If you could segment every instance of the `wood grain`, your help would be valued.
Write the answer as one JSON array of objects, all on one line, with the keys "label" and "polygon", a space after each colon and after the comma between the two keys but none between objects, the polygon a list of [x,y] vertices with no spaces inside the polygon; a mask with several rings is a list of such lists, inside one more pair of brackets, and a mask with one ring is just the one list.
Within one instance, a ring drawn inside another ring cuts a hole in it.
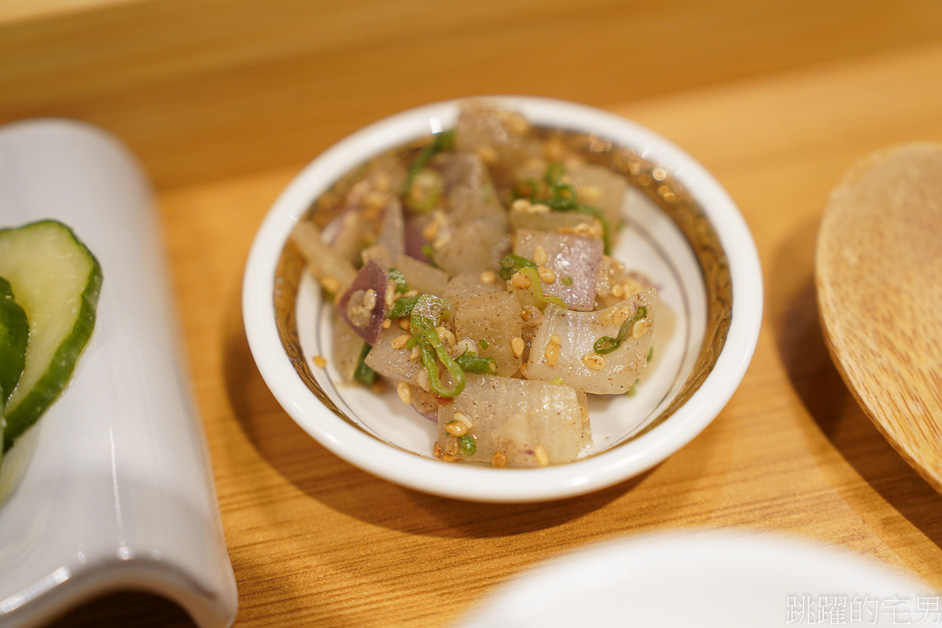
[{"label": "wood grain", "polygon": [[[862,411],[831,361],[818,320],[813,280],[817,229],[829,194],[848,168],[875,149],[916,140],[942,141],[942,5],[932,0],[717,2],[682,0],[667,5],[599,0],[588,3],[485,0],[457,5],[408,0],[387,2],[202,0],[104,2],[0,20],[0,121],[38,115],[68,115],[95,123],[120,136],[138,155],[155,182],[166,250],[193,383],[209,442],[226,536],[241,596],[237,626],[437,626],[451,624],[487,593],[523,569],[567,550],[640,532],[710,527],[766,530],[824,541],[912,573],[942,591],[942,498],[895,451]],[[442,98],[503,91],[579,100],[633,118],[678,143],[713,172],[743,210],[759,249],[766,289],[764,323],[755,357],[739,390],[709,429],[677,454],[638,478],[589,496],[548,504],[485,506],[429,497],[386,483],[347,465],[310,439],[278,405],[255,370],[241,326],[240,279],[253,234],[278,193],[310,158],[351,131],[394,110]],[[134,597],[129,604],[96,603],[59,625],[179,626],[182,619],[160,604]]]},{"label": "wood grain", "polygon": [[939,281],[942,253],[942,144],[918,143],[883,150],[858,164],[832,193],[821,224],[816,261],[816,278],[820,314],[829,349],[851,391],[881,432],[911,465],[942,493],[942,316],[942,285]]}]

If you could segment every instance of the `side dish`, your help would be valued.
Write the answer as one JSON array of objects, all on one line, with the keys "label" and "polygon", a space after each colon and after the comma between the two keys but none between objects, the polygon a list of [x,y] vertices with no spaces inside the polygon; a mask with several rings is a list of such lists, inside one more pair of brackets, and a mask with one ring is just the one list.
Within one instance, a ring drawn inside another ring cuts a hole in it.
[{"label": "side dish", "polygon": [[4,451],[45,412],[69,382],[77,361],[91,334],[95,323],[97,301],[102,281],[101,268],[94,256],[66,225],[51,219],[12,228],[0,229],[0,430]]},{"label": "side dish", "polygon": [[[364,167],[342,198],[336,218],[321,228],[311,219],[297,223],[291,238],[334,305],[333,366],[344,379],[372,387],[388,381],[402,401],[438,424],[433,454],[444,461],[482,462],[497,467],[536,467],[576,460],[592,442],[587,395],[630,395],[652,356],[651,342],[658,316],[658,291],[644,275],[611,256],[622,225],[622,209],[628,184],[622,176],[581,158],[535,130],[523,116],[478,100],[463,104],[454,128],[434,134],[426,143],[380,156]],[[316,367],[325,365],[324,356],[309,356]]]}]

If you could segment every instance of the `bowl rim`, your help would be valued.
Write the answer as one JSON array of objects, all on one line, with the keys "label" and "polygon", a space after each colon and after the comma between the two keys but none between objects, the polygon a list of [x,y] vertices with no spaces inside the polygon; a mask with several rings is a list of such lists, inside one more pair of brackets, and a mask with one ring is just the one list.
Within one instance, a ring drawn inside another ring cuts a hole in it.
[{"label": "bowl rim", "polygon": [[[634,147],[640,155],[666,167],[696,200],[714,227],[728,261],[733,298],[730,325],[722,351],[701,387],[666,421],[620,447],[563,465],[534,469],[496,469],[465,465],[450,465],[394,447],[346,423],[323,406],[300,379],[281,345],[272,304],[276,267],[283,248],[296,222],[305,215],[314,199],[336,182],[342,175],[370,158],[453,123],[461,98],[416,107],[379,120],[335,143],[305,166],[277,198],[263,220],[250,249],[243,279],[243,321],[250,349],[264,381],[282,407],[309,435],[338,457],[378,477],[424,493],[472,501],[514,503],[546,501],[589,493],[621,482],[654,467],[698,436],[727,404],[743,378],[754,353],[762,320],[763,288],[758,254],[748,226],[732,198],[707,170],[677,145],[648,129],[616,114],[585,105],[556,99],[527,96],[481,96],[520,112],[531,122],[598,134],[619,145]],[[314,403],[305,405],[297,400],[310,398]]]}]

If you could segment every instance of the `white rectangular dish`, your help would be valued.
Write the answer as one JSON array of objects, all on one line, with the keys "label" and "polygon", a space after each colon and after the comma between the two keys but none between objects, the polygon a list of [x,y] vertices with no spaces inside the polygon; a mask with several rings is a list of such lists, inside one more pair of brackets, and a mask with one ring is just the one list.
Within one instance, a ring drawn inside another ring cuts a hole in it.
[{"label": "white rectangular dish", "polygon": [[97,128],[66,120],[33,120],[0,127],[0,228],[51,218],[68,224],[99,260],[104,275],[94,332],[65,391],[32,428],[28,429],[3,458],[0,481],[0,624],[11,627],[30,626],[53,618],[90,599],[119,590],[142,590],[162,595],[184,607],[197,624],[206,628],[233,624],[237,603],[235,580],[226,549],[204,434],[190,391],[168,285],[152,196],[139,166],[123,145]]}]

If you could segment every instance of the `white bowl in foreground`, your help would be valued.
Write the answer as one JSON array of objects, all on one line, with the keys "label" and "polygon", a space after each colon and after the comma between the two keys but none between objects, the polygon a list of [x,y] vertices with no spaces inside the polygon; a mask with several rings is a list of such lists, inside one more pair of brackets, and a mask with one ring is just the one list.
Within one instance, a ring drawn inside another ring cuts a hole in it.
[{"label": "white bowl in foreground", "polygon": [[352,464],[382,478],[427,493],[475,501],[518,502],[558,499],[602,489],[652,468],[697,436],[725,406],[745,373],[757,341],[761,319],[762,287],[758,256],[748,228],[733,201],[711,175],[686,153],[656,134],[618,116],[578,104],[531,97],[493,97],[499,106],[523,114],[533,126],[555,133],[573,149],[623,174],[632,185],[624,203],[625,228],[613,256],[647,274],[659,286],[659,297],[673,314],[673,332],[658,349],[650,374],[636,394],[593,402],[590,406],[594,444],[585,457],[571,463],[536,469],[494,469],[465,464],[448,464],[431,457],[436,427],[403,405],[393,393],[379,396],[362,387],[345,384],[331,366],[315,368],[312,357],[331,354],[330,309],[288,237],[297,222],[307,218],[316,202],[357,167],[388,151],[417,142],[454,123],[461,103],[452,101],[410,110],[375,123],[339,142],[310,163],[278,198],[260,228],[249,255],[243,285],[243,316],[250,347],[264,380],[291,417],[323,446]]}]

